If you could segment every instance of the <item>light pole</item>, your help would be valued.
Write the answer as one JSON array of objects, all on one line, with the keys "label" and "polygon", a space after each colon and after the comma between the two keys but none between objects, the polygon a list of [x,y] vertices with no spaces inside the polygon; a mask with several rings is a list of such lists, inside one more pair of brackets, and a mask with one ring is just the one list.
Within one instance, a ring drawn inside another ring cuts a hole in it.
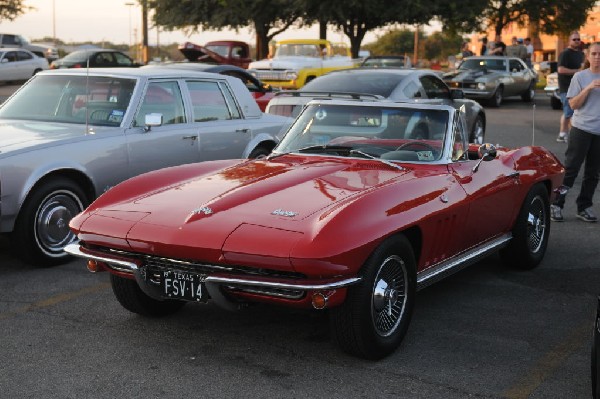
[{"label": "light pole", "polygon": [[125,5],[128,6],[129,10],[129,46],[131,52],[132,43],[132,39],[131,20],[131,9],[135,4],[131,2],[126,2]]},{"label": "light pole", "polygon": [[53,0],[52,3],[52,16],[53,34],[53,43],[55,47],[56,45],[56,29],[55,10],[55,0]]}]

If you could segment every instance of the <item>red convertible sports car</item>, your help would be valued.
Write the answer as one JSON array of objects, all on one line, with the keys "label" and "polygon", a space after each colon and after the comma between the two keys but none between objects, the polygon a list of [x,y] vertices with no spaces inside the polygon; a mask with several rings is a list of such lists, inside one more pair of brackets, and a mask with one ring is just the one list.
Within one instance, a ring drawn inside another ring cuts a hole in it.
[{"label": "red convertible sports car", "polygon": [[293,307],[329,309],[332,335],[345,352],[376,360],[396,350],[408,328],[417,290],[498,250],[508,266],[531,269],[543,260],[550,230],[549,201],[565,173],[559,159],[542,147],[525,147],[514,149],[469,145],[463,113],[450,106],[343,100],[319,100],[309,103],[271,155],[263,159],[213,161],[168,168],[138,176],[112,188],[69,223],[80,241],[67,247],[68,253],[87,258],[89,271],[109,271],[115,296],[127,310],[152,317],[174,313],[187,302],[214,302],[227,309],[238,309],[246,302],[265,302]]}]

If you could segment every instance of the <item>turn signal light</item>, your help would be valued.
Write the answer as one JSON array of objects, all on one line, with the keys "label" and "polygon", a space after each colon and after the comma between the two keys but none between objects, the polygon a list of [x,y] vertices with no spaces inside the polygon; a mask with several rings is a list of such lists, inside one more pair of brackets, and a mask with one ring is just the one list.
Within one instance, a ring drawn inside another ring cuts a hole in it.
[{"label": "turn signal light", "polygon": [[336,292],[335,290],[334,290],[323,293],[324,292],[317,292],[313,294],[312,299],[312,304],[315,309],[320,310],[326,308],[328,304],[328,298]]},{"label": "turn signal light", "polygon": [[97,261],[93,260],[88,260],[87,264],[87,268],[90,272],[94,273],[102,271],[103,269],[98,263]]}]

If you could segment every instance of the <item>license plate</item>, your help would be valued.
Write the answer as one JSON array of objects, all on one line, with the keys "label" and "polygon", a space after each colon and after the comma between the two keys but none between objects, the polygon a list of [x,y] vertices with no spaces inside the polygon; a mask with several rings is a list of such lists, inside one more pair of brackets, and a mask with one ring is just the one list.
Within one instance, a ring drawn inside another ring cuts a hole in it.
[{"label": "license plate", "polygon": [[191,301],[198,301],[207,302],[207,294],[205,286],[203,282],[205,276],[192,273],[166,270],[163,273],[162,283],[163,295],[171,299],[175,299]]}]

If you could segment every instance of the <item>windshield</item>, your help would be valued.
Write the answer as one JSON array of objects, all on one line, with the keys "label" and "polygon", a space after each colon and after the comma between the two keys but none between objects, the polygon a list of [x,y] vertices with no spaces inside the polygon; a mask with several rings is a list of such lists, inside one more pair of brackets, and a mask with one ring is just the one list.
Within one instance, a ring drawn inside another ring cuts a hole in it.
[{"label": "windshield", "polygon": [[306,152],[345,156],[371,157],[394,161],[418,161],[429,162],[441,160],[449,117],[448,110],[393,107],[378,107],[359,105],[354,106],[321,104],[310,104],[296,120],[275,151],[275,155],[290,152]]},{"label": "windshield", "polygon": [[204,46],[209,50],[212,51],[224,57],[228,57],[229,53],[229,46],[225,45],[206,45],[208,46]]},{"label": "windshield", "polygon": [[123,79],[108,77],[86,76],[37,75],[0,108],[0,119],[16,119],[84,124],[112,126],[120,126],[127,109],[136,81],[132,79]]},{"label": "windshield", "polygon": [[345,71],[331,73],[320,77],[306,84],[300,91],[315,92],[344,92],[361,93],[377,95],[388,98],[394,90],[406,76],[406,75],[391,72],[370,70],[366,71],[357,70],[349,73]]},{"label": "windshield", "polygon": [[483,69],[491,70],[506,71],[506,60],[499,57],[492,59],[474,59],[472,58],[464,60],[459,66],[459,70],[485,70]]},{"label": "windshield", "polygon": [[315,57],[321,57],[321,51],[318,45],[311,44],[282,44],[277,47],[276,51],[275,56],[292,56]]},{"label": "windshield", "polygon": [[363,62],[362,66],[367,67],[404,67],[405,65],[404,57],[397,57],[393,58],[368,58]]}]

